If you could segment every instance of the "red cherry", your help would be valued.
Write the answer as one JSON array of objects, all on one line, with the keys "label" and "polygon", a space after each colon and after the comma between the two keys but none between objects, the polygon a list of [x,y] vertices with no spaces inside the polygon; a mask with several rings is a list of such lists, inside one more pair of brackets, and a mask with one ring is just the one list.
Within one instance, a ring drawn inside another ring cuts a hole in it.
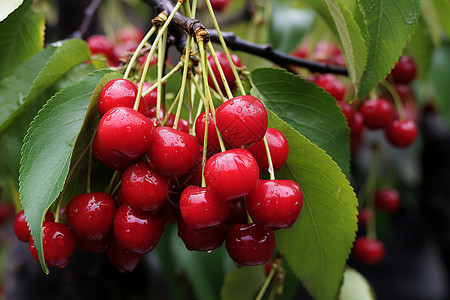
[{"label": "red cherry", "polygon": [[116,59],[119,63],[121,61],[125,61],[129,60],[137,48],[139,44],[138,42],[132,41],[128,41],[123,43],[119,44],[114,47],[114,55]]},{"label": "red cherry", "polygon": [[376,191],[374,198],[375,204],[378,209],[387,213],[394,213],[399,210],[399,209],[401,205],[400,195],[396,189],[388,188],[381,188]]},{"label": "red cherry", "polygon": [[[181,118],[180,118],[177,126],[177,130],[187,133],[189,133],[189,122]],[[159,126],[160,124],[159,120],[156,120],[157,109],[158,108],[155,107],[151,108],[147,117],[151,119],[155,126]],[[171,113],[170,113],[165,126],[168,127],[173,127],[176,118],[175,114]],[[164,118],[163,110],[161,108],[160,113],[160,120],[161,122]]]},{"label": "red cherry", "polygon": [[402,103],[413,101],[413,97],[412,92],[409,86],[404,84],[395,84],[394,87],[397,93],[402,101]]},{"label": "red cherry", "polygon": [[351,151],[352,155],[356,154],[362,145],[362,140],[364,132],[364,127],[363,118],[360,112],[356,110],[353,119],[353,121],[350,127],[350,133]]},{"label": "red cherry", "polygon": [[[212,113],[213,112],[209,111],[208,126],[208,138],[207,143],[208,147],[207,152],[212,155],[216,153],[220,152],[220,145]],[[196,137],[200,145],[204,145],[205,127],[205,120],[206,122],[205,112],[202,112],[197,118],[195,124],[195,131]]]},{"label": "red cherry", "polygon": [[[30,232],[25,215],[24,214],[24,210],[21,210],[16,216],[14,222],[14,231],[16,236],[20,241],[25,242],[29,242],[30,238]],[[52,213],[49,211],[47,211],[45,217],[45,221],[54,221],[54,217]]]},{"label": "red cherry", "polygon": [[260,179],[255,189],[247,195],[246,199],[247,209],[250,216],[255,224],[258,224],[274,230],[282,228],[290,228],[296,221],[301,211],[303,202],[303,194],[301,189],[298,184],[291,180],[262,180]]},{"label": "red cherry", "polygon": [[359,225],[364,227],[368,225],[372,220],[373,216],[372,210],[371,210],[367,208],[363,208],[359,210],[358,217],[358,221]]},{"label": "red cherry", "polygon": [[118,44],[130,41],[136,42],[140,42],[144,37],[144,33],[141,28],[138,27],[133,25],[131,25],[121,28],[116,32],[115,37],[116,41]]},{"label": "red cherry", "polygon": [[123,195],[122,189],[122,185],[120,185],[120,186],[116,192],[113,196],[113,198],[115,202],[116,208],[120,206],[121,204],[125,203],[125,199]]},{"label": "red cherry", "polygon": [[374,99],[366,101],[361,105],[359,110],[363,117],[363,121],[365,126],[370,129],[379,129],[387,127],[391,123],[394,118],[394,110],[391,104],[386,100],[382,98],[377,98],[379,99]]},{"label": "red cherry", "polygon": [[235,148],[249,144],[262,139],[267,131],[268,119],[267,111],[261,101],[255,97],[248,95],[244,95],[230,99],[219,106],[216,111],[216,118],[217,126],[225,142]]},{"label": "red cherry", "polygon": [[399,59],[394,68],[392,69],[391,74],[394,81],[394,82],[404,84],[409,84],[416,76],[417,71],[416,69],[416,65],[413,59],[406,55],[402,55]]},{"label": "red cherry", "polygon": [[200,251],[211,251],[219,247],[223,242],[225,238],[226,232],[226,225],[222,224],[214,227],[210,227],[206,229],[199,231],[191,232],[184,222],[182,218],[178,218],[178,235],[183,241],[187,249],[191,251],[195,250]]},{"label": "red cherry", "polygon": [[[76,247],[77,241],[75,236],[66,224],[44,221],[42,227],[42,241],[45,264],[50,267],[55,267],[62,268],[66,266],[70,259]],[[39,262],[38,252],[32,236],[30,236],[29,244],[29,248],[34,259]]]},{"label": "red cherry", "polygon": [[141,254],[127,250],[121,247],[116,240],[117,239],[112,238],[112,239],[106,253],[108,258],[113,265],[122,273],[127,272],[132,272],[138,265],[142,258],[142,254]]},{"label": "red cherry", "polygon": [[230,1],[231,0],[210,0],[211,5],[212,7],[215,12],[220,12],[224,10]]},{"label": "red cherry", "polygon": [[256,224],[250,223],[252,224],[233,224],[228,230],[226,236],[226,248],[230,257],[231,257],[237,266],[251,266],[264,264],[272,258],[275,247],[275,237],[272,230]]},{"label": "red cherry", "polygon": [[182,193],[180,199],[180,207],[181,215],[186,225],[191,231],[195,231],[224,224],[230,212],[230,202],[214,197],[206,187],[188,186]]},{"label": "red cherry", "polygon": [[94,158],[107,167],[115,170],[122,171],[126,169],[130,165],[136,161],[136,159],[131,159],[127,156],[121,153],[110,148],[105,147],[99,140],[98,133],[96,133],[93,140],[92,149]]},{"label": "red cherry", "polygon": [[8,202],[0,202],[0,224],[4,223],[6,221],[15,217],[15,208],[13,204]]},{"label": "red cherry", "polygon": [[365,264],[370,265],[375,265],[380,263],[384,258],[385,253],[384,244],[380,240],[376,239],[372,239],[368,237],[358,237],[355,242],[353,248],[353,253],[356,259]]},{"label": "red cherry", "polygon": [[114,216],[115,210],[115,204],[113,198],[108,194],[101,192],[94,193],[87,193],[78,195],[72,198],[68,203],[66,213],[67,223],[79,239],[90,240],[100,240],[104,238],[110,230]]},{"label": "red cherry", "polygon": [[[147,52],[140,58],[139,59],[139,65],[142,69],[143,68],[145,64],[149,54],[149,52]],[[157,55],[153,55],[150,61],[149,66],[150,67],[157,64],[158,58],[157,60]]]},{"label": "red cherry", "polygon": [[113,235],[111,230],[107,235],[100,240],[90,240],[78,239],[77,242],[78,246],[82,249],[88,252],[95,253],[105,253],[108,249],[114,236]]},{"label": "red cherry", "polygon": [[[155,88],[149,93],[143,97],[141,97],[138,110],[143,114],[148,117],[149,117],[150,113],[150,110],[156,106],[157,102],[157,88]],[[146,92],[148,89],[152,87],[152,84],[148,83],[149,82],[144,82],[143,84],[142,93]],[[137,89],[139,88],[139,81],[136,85]],[[156,115],[156,110],[155,112],[155,117]]]},{"label": "red cherry", "polygon": [[412,120],[407,119],[405,120],[395,120],[387,127],[385,131],[385,135],[390,144],[396,147],[401,148],[410,146],[416,139],[418,135],[418,131],[416,123]]},{"label": "red cherry", "polygon": [[[278,171],[285,163],[288,157],[289,152],[289,148],[287,140],[282,132],[274,128],[268,128],[265,136],[267,140],[269,147],[270,152],[274,171]],[[255,158],[258,164],[260,171],[264,173],[268,173],[268,161],[265,147],[264,143],[262,140],[255,142],[248,146],[247,149]]]},{"label": "red cherry", "polygon": [[180,202],[175,203],[171,201],[167,201],[165,205],[159,210],[159,213],[163,216],[165,221],[165,225],[167,225],[177,220],[180,216],[180,212],[179,205],[176,203]]},{"label": "red cherry", "polygon": [[113,44],[106,36],[102,35],[93,35],[86,39],[87,43],[92,55],[99,54],[104,54],[109,60],[113,60],[115,59],[114,52],[114,46]]},{"label": "red cherry", "polygon": [[126,107],[133,108],[136,98],[138,91],[135,84],[129,80],[120,78],[109,81],[101,90],[98,99],[98,111],[102,117],[106,112],[115,107]]},{"label": "red cherry", "polygon": [[346,117],[347,125],[351,128],[353,122],[355,111],[353,107],[349,104],[347,102],[341,101],[337,101],[337,103],[341,109],[345,117]]},{"label": "red cherry", "polygon": [[151,212],[160,209],[167,201],[170,189],[170,179],[165,175],[157,173],[150,168],[146,162],[140,162],[132,165],[126,169],[122,176],[121,186],[121,190],[126,203],[134,210],[138,212]]},{"label": "red cherry", "polygon": [[230,205],[231,207],[229,215],[226,222],[228,225],[237,224],[244,224],[248,223],[247,211],[244,197],[240,197],[240,198],[230,200]]},{"label": "red cherry", "polygon": [[305,59],[306,58],[308,57],[309,51],[309,46],[304,44],[302,44],[298,46],[297,47],[291,54],[294,56]]},{"label": "red cherry", "polygon": [[137,253],[144,254],[152,251],[158,242],[163,232],[165,225],[165,219],[159,214],[155,214],[151,213],[147,214],[140,213],[133,211],[130,207],[123,203],[116,211],[113,223],[114,234],[119,245],[126,250],[132,251]]},{"label": "red cherry", "polygon": [[124,107],[117,107],[108,111],[101,119],[98,128],[98,134],[99,142],[108,148],[118,152],[132,159],[136,159],[142,155],[148,147],[152,141],[154,133],[154,125],[142,114],[130,108]]},{"label": "red cherry", "polygon": [[199,152],[203,150],[195,137],[187,133],[165,126],[163,127],[157,127],[154,136],[154,140],[146,152],[148,158],[157,171],[172,176],[180,176],[189,172],[194,166],[197,160]]},{"label": "red cherry", "polygon": [[346,87],[332,74],[324,74],[322,75],[321,75],[316,79],[315,84],[322,88],[338,101],[342,100],[345,96],[346,92]]},{"label": "red cherry", "polygon": [[247,195],[249,193],[255,188],[259,177],[259,168],[255,159],[248,150],[240,148],[236,148],[216,154],[206,161],[204,174],[207,186],[213,195],[218,199],[229,200]]},{"label": "red cherry", "polygon": [[[225,78],[231,90],[234,90],[236,87],[235,77],[230,64],[227,57],[225,53],[216,51],[216,55],[225,76]],[[208,62],[210,65],[214,75],[223,94],[226,92],[224,84],[220,76],[220,73],[217,66],[213,56],[208,54]],[[238,56],[233,54],[230,54],[233,64],[237,67],[242,67],[242,64]],[[212,79],[210,76],[208,79],[208,83],[211,88],[214,88],[214,84]]]}]

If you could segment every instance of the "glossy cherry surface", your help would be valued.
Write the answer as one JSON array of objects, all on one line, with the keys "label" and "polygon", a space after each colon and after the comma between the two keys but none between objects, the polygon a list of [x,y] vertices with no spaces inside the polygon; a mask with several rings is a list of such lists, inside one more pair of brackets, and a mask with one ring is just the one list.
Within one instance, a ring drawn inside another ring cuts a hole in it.
[{"label": "glossy cherry surface", "polygon": [[363,121],[365,126],[370,129],[379,129],[387,127],[391,123],[394,118],[394,110],[390,102],[382,98],[367,100],[362,103],[359,109],[360,112],[363,117]]},{"label": "glossy cherry surface", "polygon": [[82,249],[88,252],[95,253],[105,253],[108,249],[114,236],[113,237],[112,229],[107,235],[100,240],[90,240],[78,239],[77,242],[78,246]]},{"label": "glossy cherry surface", "polygon": [[155,128],[152,122],[142,114],[130,108],[124,107],[117,107],[110,110],[101,118],[98,129],[98,138],[100,143],[105,147],[111,149],[124,155],[131,159],[135,159],[141,156],[149,146],[153,139],[154,132]]},{"label": "glossy cherry surface", "polygon": [[385,135],[390,144],[396,147],[401,148],[407,147],[411,145],[416,139],[418,135],[418,129],[416,123],[412,120],[406,119],[404,120],[395,120],[387,127],[385,131]]},{"label": "glossy cherry surface", "polygon": [[217,127],[222,135],[223,140],[231,146],[235,148],[243,146],[257,141],[262,139],[267,131],[268,119],[267,111],[261,101],[255,97],[249,95],[245,95],[232,98],[219,106],[216,111],[216,117]]},{"label": "glossy cherry surface", "polygon": [[378,209],[387,213],[394,213],[399,210],[401,205],[401,201],[399,192],[395,189],[391,188],[380,188],[376,190],[374,198],[375,204]]},{"label": "glossy cherry surface", "polygon": [[417,71],[416,65],[413,59],[406,55],[402,55],[399,59],[395,66],[392,70],[391,73],[392,79],[393,77],[394,82],[404,84],[408,84],[416,77]]},{"label": "glossy cherry surface", "polygon": [[113,198],[108,194],[101,192],[94,193],[87,193],[78,195],[70,199],[67,206],[66,215],[68,225],[78,238],[88,240],[101,240],[107,235],[111,227],[116,207]]},{"label": "glossy cherry surface", "polygon": [[[283,133],[277,129],[273,128],[268,128],[266,133],[266,137],[270,152],[274,171],[279,171],[285,163],[288,157],[289,153],[289,148],[288,143]],[[267,154],[265,149],[264,142],[260,140],[248,146],[247,149],[255,158],[258,164],[260,171],[264,173],[268,173],[268,163]]]},{"label": "glossy cherry surface", "polygon": [[248,223],[248,219],[246,206],[244,197],[240,197],[240,198],[233,199],[229,201],[231,207],[229,215],[226,222],[228,225],[235,224],[244,224]]},{"label": "glossy cherry surface", "polygon": [[135,84],[129,80],[120,78],[109,81],[100,92],[98,99],[98,111],[102,117],[106,112],[115,107],[124,107],[133,108],[138,92],[138,90]]},{"label": "glossy cherry surface", "polygon": [[378,264],[383,260],[385,255],[385,251],[384,244],[379,240],[361,236],[357,238],[354,244],[353,249],[353,254],[357,260],[365,264],[370,265],[374,265]]},{"label": "glossy cherry surface", "polygon": [[[47,221],[44,221],[42,227],[42,241],[45,264],[50,267],[57,267],[62,268],[66,266],[72,256],[77,244],[76,237],[66,224]],[[29,244],[29,248],[34,259],[39,262],[38,252],[32,236],[30,236]]]},{"label": "glossy cherry surface", "polygon": [[191,251],[195,250],[198,251],[211,251],[219,247],[223,242],[225,238],[226,232],[226,225],[224,224],[198,231],[192,231],[187,227],[182,218],[178,218],[178,235],[183,241],[187,249]]},{"label": "glossy cherry surface", "polygon": [[190,186],[185,188],[180,197],[180,210],[182,218],[187,226],[191,231],[195,231],[206,228],[220,225],[225,223],[230,211],[230,202],[214,197],[206,187]]},{"label": "glossy cherry surface", "polygon": [[[24,210],[22,209],[16,216],[14,222],[14,231],[16,236],[20,241],[25,242],[29,242],[30,238],[30,232],[25,215],[24,214]],[[48,211],[47,212],[45,216],[45,221],[54,221],[54,217],[52,213]]]},{"label": "glossy cherry surface", "polygon": [[[231,90],[236,89],[236,84],[235,77],[230,64],[227,57],[225,53],[216,51],[216,55],[225,76],[227,82]],[[223,94],[225,94],[225,87],[220,75],[217,65],[212,55],[208,55],[208,62],[210,65],[214,75]],[[234,65],[237,67],[242,67],[242,64],[238,56],[234,54],[230,54]],[[212,79],[210,76],[208,79],[208,83],[210,87],[214,88],[214,84]]]},{"label": "glossy cherry surface", "polygon": [[231,225],[226,234],[226,248],[229,255],[233,260],[237,266],[247,266],[260,265],[265,263],[271,259],[275,248],[275,237],[272,230],[256,224],[251,223],[249,224],[237,224]]},{"label": "glossy cherry surface", "polygon": [[[208,126],[208,138],[207,142],[208,148],[208,153],[211,156],[216,153],[220,152],[220,145],[212,113],[213,112],[209,111]],[[205,120],[206,122],[205,112],[202,112],[197,118],[195,124],[195,131],[196,137],[199,143],[202,147],[204,143],[205,129]]]},{"label": "glossy cherry surface", "polygon": [[345,96],[346,92],[346,87],[332,74],[323,74],[316,78],[315,84],[322,88],[338,101],[343,100]]},{"label": "glossy cherry surface", "polygon": [[127,250],[121,247],[116,240],[117,239],[112,238],[112,239],[106,253],[108,258],[113,265],[122,273],[127,272],[131,272],[137,267],[140,262],[142,258],[142,254]]},{"label": "glossy cherry surface", "polygon": [[[143,114],[148,117],[149,117],[151,113],[151,109],[155,107],[157,103],[157,88],[156,88],[146,95],[142,97],[141,97],[138,110]],[[153,86],[149,83],[148,82],[144,82],[143,85],[142,93],[143,93]],[[139,88],[139,81],[136,85],[137,89]],[[155,117],[156,115],[156,110],[155,112]]]},{"label": "glossy cherry surface", "polygon": [[133,210],[140,212],[150,212],[155,211],[164,206],[168,199],[170,188],[170,179],[166,175],[160,174],[151,169],[146,162],[140,162],[132,165],[126,169],[122,176],[121,185],[121,191],[125,201]]},{"label": "glossy cherry surface", "polygon": [[165,219],[159,214],[150,213],[146,214],[135,212],[130,207],[123,203],[116,211],[113,223],[114,235],[119,245],[126,250],[132,251],[137,253],[144,254],[150,252],[157,244],[163,232],[165,225]]},{"label": "glossy cherry surface", "polygon": [[103,165],[109,168],[120,171],[124,170],[138,159],[132,159],[122,153],[112,149],[104,146],[99,140],[98,133],[96,133],[92,145],[92,151],[93,157]]},{"label": "glossy cherry surface", "polygon": [[86,41],[91,52],[91,54],[103,54],[110,60],[114,60],[115,56],[114,55],[114,46],[113,44],[106,36],[102,35],[90,35],[92,36],[88,37]]},{"label": "glossy cherry surface", "polygon": [[202,148],[195,137],[187,133],[166,126],[156,128],[154,136],[154,140],[146,152],[147,157],[158,172],[171,176],[180,176],[189,172],[194,166],[197,160],[199,152],[201,152]]},{"label": "glossy cherry surface", "polygon": [[205,180],[207,186],[213,195],[217,198],[225,200],[229,200],[247,195],[249,193],[255,188],[259,177],[259,168],[256,160],[249,151],[241,148],[235,148],[216,154],[209,159],[207,161],[205,165]]},{"label": "glossy cherry surface", "polygon": [[[155,107],[151,108],[147,116],[156,125],[154,126],[159,126],[164,119],[164,117],[165,119],[162,108],[160,111],[160,120],[156,120],[157,109],[158,108]],[[189,123],[186,119],[179,118],[178,124],[177,126],[177,130],[187,133],[189,133]],[[169,116],[167,119],[165,126],[168,127],[173,127],[175,121],[176,115],[172,113],[171,112]]]},{"label": "glossy cherry surface", "polygon": [[250,193],[246,197],[247,210],[254,223],[273,229],[290,228],[296,221],[301,211],[303,203],[303,194],[299,185],[291,180],[262,180],[260,179],[255,189]]}]

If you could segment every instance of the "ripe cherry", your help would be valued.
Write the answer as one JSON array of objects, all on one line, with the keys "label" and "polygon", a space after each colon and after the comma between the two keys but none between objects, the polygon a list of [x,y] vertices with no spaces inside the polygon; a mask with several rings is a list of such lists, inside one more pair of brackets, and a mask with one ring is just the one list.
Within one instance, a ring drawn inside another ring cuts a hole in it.
[{"label": "ripe cherry", "polygon": [[[14,231],[16,236],[20,241],[25,242],[29,242],[30,238],[30,232],[25,215],[24,214],[24,210],[21,210],[16,216],[14,222]],[[52,213],[49,211],[47,211],[45,217],[45,221],[54,221],[54,217]]]},{"label": "ripe cherry", "polygon": [[78,246],[82,249],[88,252],[95,253],[105,253],[108,249],[111,243],[112,239],[114,239],[112,229],[107,235],[100,240],[90,240],[78,239],[77,242]]},{"label": "ripe cherry", "polygon": [[142,254],[127,250],[121,247],[118,243],[114,237],[112,239],[106,253],[108,258],[113,265],[122,273],[127,272],[132,272],[137,266],[140,262],[142,258]]},{"label": "ripe cherry", "polygon": [[341,109],[346,119],[347,123],[347,125],[351,128],[353,122],[355,111],[353,107],[348,103],[344,101],[337,101],[337,103]]},{"label": "ripe cherry", "polygon": [[409,84],[416,76],[417,71],[415,62],[412,58],[406,55],[402,55],[399,59],[394,68],[392,69],[391,74],[394,81],[394,82],[404,84]]},{"label": "ripe cherry", "polygon": [[[156,120],[157,109],[158,108],[154,107],[152,108],[151,108],[147,116],[155,125],[159,127],[164,118],[163,110],[161,108],[160,113],[160,120]],[[189,133],[189,123],[186,119],[179,118],[178,124],[177,126],[177,130],[187,133]],[[165,126],[168,127],[173,127],[175,121],[176,115],[172,113],[170,113]]]},{"label": "ripe cherry", "polygon": [[113,223],[114,235],[119,245],[126,250],[132,251],[137,253],[144,254],[152,251],[158,242],[163,232],[165,225],[165,220],[159,213],[152,213],[144,214],[133,211],[130,207],[123,203],[116,211]]},{"label": "ripe cherry", "polygon": [[268,119],[267,111],[261,101],[255,97],[248,95],[244,95],[230,99],[219,106],[216,111],[216,118],[217,126],[225,142],[235,148],[249,144],[262,139],[267,131]]},{"label": "ripe cherry", "polygon": [[157,171],[170,176],[180,176],[189,172],[194,166],[198,157],[199,152],[201,152],[202,148],[195,137],[187,133],[165,126],[163,127],[157,127],[155,131],[154,140],[146,152],[148,158]]},{"label": "ripe cherry", "polygon": [[395,189],[391,188],[379,188],[375,193],[374,199],[376,207],[382,211],[388,213],[394,213],[400,209],[401,203],[400,196],[399,192]]},{"label": "ripe cherry", "polygon": [[133,25],[131,25],[121,28],[116,32],[115,37],[116,41],[118,44],[128,42],[128,41],[139,42],[144,38],[144,33],[141,28],[138,27]]},{"label": "ripe cherry", "polygon": [[365,264],[370,265],[374,265],[378,264],[383,260],[385,255],[385,251],[384,244],[380,240],[362,236],[357,238],[354,244],[353,249],[353,253],[356,259]]},{"label": "ripe cherry", "polygon": [[327,74],[320,75],[320,76],[316,78],[315,84],[322,88],[338,101],[344,100],[343,99],[346,93],[346,87],[332,74],[327,73]]},{"label": "ripe cherry", "polygon": [[215,12],[220,12],[224,10],[230,1],[231,0],[210,0],[211,5],[212,7]]},{"label": "ripe cherry", "polygon": [[118,78],[110,81],[104,86],[100,92],[98,99],[98,111],[102,117],[106,112],[115,107],[126,107],[133,108],[138,92],[138,90],[135,84],[129,80]]},{"label": "ripe cherry", "polygon": [[214,197],[206,187],[188,186],[182,193],[180,199],[180,209],[182,218],[186,225],[191,231],[195,231],[224,224],[230,212],[230,202]]},{"label": "ripe cherry", "polygon": [[4,223],[4,222],[8,221],[16,216],[15,212],[15,208],[13,204],[9,202],[0,202],[0,224]]},{"label": "ripe cherry", "polygon": [[138,159],[132,159],[122,153],[106,147],[100,142],[98,137],[98,133],[96,133],[93,140],[92,149],[94,158],[102,164],[109,168],[120,171],[124,170]]},{"label": "ripe cherry", "polygon": [[170,179],[165,175],[157,173],[150,168],[146,162],[138,162],[126,169],[122,176],[121,187],[121,191],[126,203],[134,210],[138,212],[151,212],[160,209],[167,201],[170,189]]},{"label": "ripe cherry", "polygon": [[[216,153],[220,152],[220,145],[212,113],[213,112],[209,111],[208,126],[208,138],[207,142],[208,148],[207,150],[209,155],[211,156]],[[195,131],[196,137],[200,145],[204,145],[205,127],[205,120],[206,122],[205,112],[202,112],[197,118],[195,124]]]},{"label": "ripe cherry", "polygon": [[244,224],[248,223],[248,219],[246,206],[244,197],[240,197],[240,198],[230,200],[230,205],[231,207],[229,215],[226,222],[228,225],[237,224]]},{"label": "ripe cherry", "polygon": [[282,228],[286,229],[291,227],[297,219],[301,211],[303,202],[303,194],[301,189],[298,184],[291,180],[264,180],[260,179],[255,189],[250,193],[246,197],[247,210],[254,223],[274,230]]},{"label": "ripe cherry", "polygon": [[[149,117],[150,113],[150,110],[156,106],[157,102],[157,88],[156,88],[151,91],[151,92],[144,96],[140,98],[139,108],[138,110],[143,114],[148,117]],[[143,93],[153,86],[149,83],[148,82],[144,82],[143,85],[142,93]],[[139,88],[139,81],[136,85],[137,89]],[[156,110],[155,112],[155,117],[156,115]]]},{"label": "ripe cherry", "polygon": [[[273,166],[275,172],[281,169],[281,168],[285,163],[288,157],[289,152],[289,148],[288,143],[283,133],[277,129],[273,128],[268,128],[265,137],[266,137],[270,152]],[[247,149],[255,158],[258,164],[260,171],[264,173],[268,173],[268,162],[266,150],[264,144],[265,143],[261,140],[256,142],[255,142],[248,146]]]},{"label": "ripe cherry", "polygon": [[259,177],[259,168],[255,159],[248,150],[240,148],[236,148],[216,154],[209,159],[207,161],[205,165],[205,178],[207,186],[213,195],[218,199],[229,200],[240,197],[245,196],[255,188]]},{"label": "ripe cherry", "polygon": [[124,107],[117,107],[108,111],[101,119],[98,128],[98,134],[99,142],[108,148],[118,152],[132,159],[135,159],[141,156],[152,142],[154,133],[154,126],[151,121],[142,114],[130,108]]},{"label": "ripe cherry", "polygon": [[[77,241],[75,236],[66,224],[48,221],[44,221],[42,227],[42,241],[45,264],[50,267],[55,267],[62,268],[66,266],[70,259],[76,247]],[[38,252],[32,236],[30,236],[29,244],[29,248],[34,259],[39,262]]]},{"label": "ripe cherry", "polygon": [[[236,87],[235,77],[230,64],[227,57],[225,53],[216,51],[216,55],[225,76],[225,78],[231,90],[235,89]],[[214,75],[222,92],[225,93],[225,87],[220,75],[217,65],[212,55],[208,55],[208,62],[210,65]],[[231,54],[231,58],[233,63],[236,67],[242,67],[242,63],[237,55]],[[210,76],[208,79],[208,83],[210,87],[214,88],[214,84],[212,79]]]},{"label": "ripe cherry", "polygon": [[391,104],[386,100],[382,98],[377,98],[379,99],[374,99],[366,101],[361,105],[359,110],[363,117],[363,121],[365,126],[370,129],[378,129],[385,128],[391,123],[394,118],[394,110]]},{"label": "ripe cherry", "polygon": [[231,257],[237,266],[251,266],[264,264],[271,259],[275,248],[275,237],[272,230],[256,224],[250,223],[252,224],[237,224],[231,225],[226,234],[226,248],[230,257]]},{"label": "ripe cherry", "polygon": [[178,235],[183,241],[187,249],[191,251],[195,250],[198,251],[211,251],[219,247],[223,242],[225,238],[226,232],[226,226],[224,223],[220,225],[202,230],[198,231],[190,231],[184,222],[182,218],[178,218]]},{"label": "ripe cherry", "polygon": [[385,135],[390,144],[396,147],[401,148],[410,146],[416,139],[418,135],[418,131],[416,123],[412,120],[407,119],[403,120],[395,120],[387,127],[385,131]]},{"label": "ripe cherry", "polygon": [[350,129],[350,133],[351,151],[352,155],[356,154],[362,145],[362,140],[364,132],[364,127],[363,118],[360,112],[359,111],[355,111],[352,124],[351,123]]},{"label": "ripe cherry", "polygon": [[89,37],[88,37],[86,41],[90,50],[92,55],[99,54],[104,54],[108,60],[109,63],[113,65],[117,65],[118,63],[115,58],[114,51],[114,46],[113,44],[106,36],[102,35],[93,35]]},{"label": "ripe cherry", "polygon": [[372,210],[367,208],[363,208],[359,210],[358,217],[358,223],[359,225],[364,227],[368,225],[372,220],[373,216]]},{"label": "ripe cherry", "polygon": [[78,195],[72,198],[68,203],[66,211],[66,216],[68,225],[78,238],[86,240],[100,240],[104,238],[110,230],[114,216],[115,210],[115,204],[113,198],[108,194],[101,192],[97,192],[95,193],[87,193]]}]

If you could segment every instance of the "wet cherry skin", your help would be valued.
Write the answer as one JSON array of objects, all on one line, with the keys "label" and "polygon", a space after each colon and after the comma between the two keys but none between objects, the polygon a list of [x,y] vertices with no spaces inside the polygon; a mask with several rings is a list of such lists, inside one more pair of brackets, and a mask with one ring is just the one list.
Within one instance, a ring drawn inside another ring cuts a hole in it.
[{"label": "wet cherry skin", "polygon": [[[29,242],[30,238],[30,232],[25,215],[24,214],[24,210],[22,209],[16,216],[14,222],[14,231],[16,236],[20,241],[25,242]],[[52,213],[48,210],[45,216],[45,221],[54,221],[54,217]]]},{"label": "wet cherry skin", "polygon": [[138,92],[138,90],[135,84],[129,80],[120,78],[109,81],[100,92],[98,99],[98,111],[102,117],[106,112],[115,107],[124,107],[133,108]]},{"label": "wet cherry skin", "polygon": [[223,222],[223,224],[198,231],[192,231],[187,227],[182,218],[178,218],[178,235],[183,241],[187,249],[191,251],[195,250],[198,251],[211,251],[219,247],[223,242],[225,238],[226,232],[226,226]]},{"label": "wet cherry skin", "polygon": [[143,255],[132,251],[127,250],[121,247],[118,243],[115,238],[112,238],[109,246],[106,252],[108,258],[113,265],[122,273],[127,272],[132,272],[137,266],[141,260]]},{"label": "wet cherry skin", "polygon": [[[235,77],[230,64],[227,57],[225,53],[216,51],[216,55],[221,66],[227,82],[231,90],[234,90],[236,87]],[[216,63],[212,55],[208,55],[208,62],[210,65],[214,75],[223,94],[225,94],[225,87],[220,76],[220,72],[219,71]],[[237,67],[242,67],[242,64],[238,56],[234,54],[230,54],[234,65]],[[214,88],[214,84],[212,79],[210,76],[208,79],[208,83],[211,88]]]},{"label": "wet cherry skin", "polygon": [[[207,151],[210,156],[219,152],[220,152],[220,145],[212,113],[213,112],[209,111],[208,126],[208,139],[207,141],[208,147]],[[195,131],[196,137],[200,145],[204,145],[205,127],[205,120],[206,122],[205,112],[202,112],[197,118],[195,124]]]},{"label": "wet cherry skin", "polygon": [[357,260],[365,264],[370,265],[375,265],[380,263],[384,258],[385,254],[385,250],[384,245],[380,240],[362,236],[357,238],[354,244],[353,249],[353,254]]},{"label": "wet cherry skin", "polygon": [[418,135],[418,129],[416,123],[412,120],[406,119],[404,120],[395,120],[387,127],[385,131],[385,135],[390,144],[396,147],[401,148],[407,147],[411,145],[416,139]]},{"label": "wet cherry skin", "polygon": [[391,123],[394,118],[394,110],[391,104],[386,99],[380,98],[369,100],[363,102],[359,109],[360,112],[363,117],[363,121],[365,126],[370,129],[378,129],[385,128]]},{"label": "wet cherry skin", "polygon": [[248,219],[246,206],[244,197],[240,197],[240,198],[233,199],[229,201],[231,207],[229,215],[226,222],[228,225],[235,224],[244,224],[248,223]]},{"label": "wet cherry skin", "polygon": [[106,147],[100,142],[98,137],[98,133],[96,133],[92,145],[92,153],[95,159],[103,165],[107,167],[115,170],[122,171],[126,169],[130,165],[138,159],[132,159],[122,153]]}]

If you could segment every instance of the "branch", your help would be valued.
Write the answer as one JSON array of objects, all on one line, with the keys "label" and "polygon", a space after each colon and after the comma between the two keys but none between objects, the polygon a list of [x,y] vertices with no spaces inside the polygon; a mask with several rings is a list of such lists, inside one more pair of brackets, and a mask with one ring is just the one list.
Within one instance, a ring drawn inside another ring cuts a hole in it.
[{"label": "branch", "polygon": [[84,16],[80,26],[79,29],[72,34],[72,37],[82,39],[80,38],[85,38],[88,31],[93,21],[96,12],[98,8],[102,2],[102,0],[92,0],[90,4],[86,8],[84,11]]}]

